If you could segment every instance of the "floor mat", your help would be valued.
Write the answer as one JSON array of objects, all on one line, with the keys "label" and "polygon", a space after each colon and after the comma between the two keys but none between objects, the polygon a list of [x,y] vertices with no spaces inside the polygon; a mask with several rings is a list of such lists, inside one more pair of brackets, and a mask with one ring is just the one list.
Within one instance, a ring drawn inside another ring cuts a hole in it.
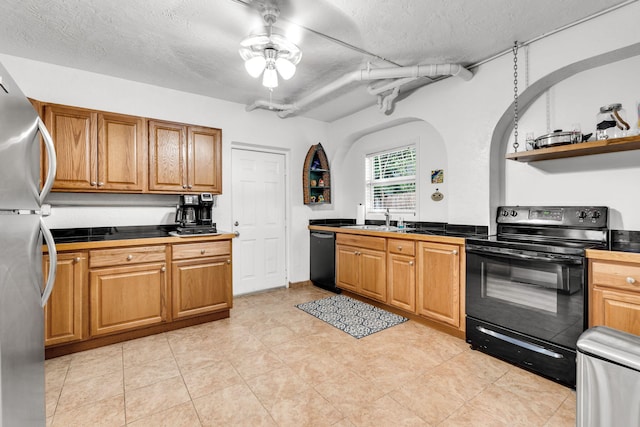
[{"label": "floor mat", "polygon": [[343,295],[336,295],[318,300],[295,305],[296,307],[359,339],[388,328],[403,323],[409,319]]}]

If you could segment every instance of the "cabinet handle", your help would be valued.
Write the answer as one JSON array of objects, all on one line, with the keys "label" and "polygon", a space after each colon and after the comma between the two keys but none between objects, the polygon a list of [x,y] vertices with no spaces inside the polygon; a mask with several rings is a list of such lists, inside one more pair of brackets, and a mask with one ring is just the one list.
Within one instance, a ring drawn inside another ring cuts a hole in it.
[{"label": "cabinet handle", "polygon": [[409,265],[412,266],[414,265],[414,261],[409,261]]},{"label": "cabinet handle", "polygon": [[227,264],[231,264],[231,260],[229,258],[227,261]]},{"label": "cabinet handle", "polygon": [[453,250],[452,253],[454,255],[458,255],[458,250]]},{"label": "cabinet handle", "polygon": [[186,189],[187,187],[186,183],[185,185],[184,183],[182,186],[183,189]]},{"label": "cabinet handle", "polygon": [[104,182],[98,182],[98,187],[104,186]]},{"label": "cabinet handle", "polygon": [[92,186],[96,186],[97,185],[96,181],[91,181],[90,184]]},{"label": "cabinet handle", "polygon": [[192,187],[192,185],[190,184],[187,186],[190,190]]},{"label": "cabinet handle", "polygon": [[206,249],[201,249],[200,253],[203,255],[204,255],[206,251],[204,250]]},{"label": "cabinet handle", "polygon": [[162,272],[166,272],[166,266],[162,266],[161,269]]},{"label": "cabinet handle", "polygon": [[636,282],[636,281],[632,276],[631,278],[630,276],[626,278],[626,282],[629,284],[635,284]]},{"label": "cabinet handle", "polygon": [[133,259],[133,256],[132,255],[128,255],[127,258],[128,262],[129,261]]},{"label": "cabinet handle", "polygon": [[401,250],[402,252],[403,248],[402,246],[398,246],[397,248],[400,252]]},{"label": "cabinet handle", "polygon": [[79,257],[75,257],[74,259],[74,263],[75,262],[77,263],[81,261],[81,258]]}]

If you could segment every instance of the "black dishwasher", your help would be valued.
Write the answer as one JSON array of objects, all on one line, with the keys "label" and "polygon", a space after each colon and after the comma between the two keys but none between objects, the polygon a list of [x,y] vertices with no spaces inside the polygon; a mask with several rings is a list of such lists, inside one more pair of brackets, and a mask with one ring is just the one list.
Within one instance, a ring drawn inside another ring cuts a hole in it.
[{"label": "black dishwasher", "polygon": [[341,293],[340,289],[336,287],[335,280],[335,233],[324,231],[310,231],[310,279],[314,285],[319,287],[337,293]]}]

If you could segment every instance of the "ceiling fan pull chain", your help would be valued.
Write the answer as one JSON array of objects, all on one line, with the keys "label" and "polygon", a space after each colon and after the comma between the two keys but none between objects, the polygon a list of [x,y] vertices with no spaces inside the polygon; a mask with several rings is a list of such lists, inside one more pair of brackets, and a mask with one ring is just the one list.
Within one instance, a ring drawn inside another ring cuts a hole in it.
[{"label": "ceiling fan pull chain", "polygon": [[513,82],[514,84],[514,141],[513,146],[516,153],[519,147],[518,138],[518,67],[517,63],[518,59],[517,55],[518,53],[518,43],[519,42],[515,41],[512,51],[514,56],[513,60],[514,78]]}]

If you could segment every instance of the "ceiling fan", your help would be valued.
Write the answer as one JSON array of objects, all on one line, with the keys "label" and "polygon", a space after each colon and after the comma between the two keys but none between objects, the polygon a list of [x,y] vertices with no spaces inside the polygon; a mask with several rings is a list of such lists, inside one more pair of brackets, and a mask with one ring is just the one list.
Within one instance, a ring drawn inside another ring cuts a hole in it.
[{"label": "ceiling fan", "polygon": [[259,10],[265,25],[254,31],[240,43],[239,53],[244,61],[245,68],[252,77],[257,78],[262,74],[262,84],[270,90],[278,86],[278,75],[285,80],[292,78],[296,71],[296,65],[300,62],[302,55],[300,48],[293,42],[288,39],[280,29],[274,26],[281,12],[276,2],[271,1],[254,2],[253,6]]}]

